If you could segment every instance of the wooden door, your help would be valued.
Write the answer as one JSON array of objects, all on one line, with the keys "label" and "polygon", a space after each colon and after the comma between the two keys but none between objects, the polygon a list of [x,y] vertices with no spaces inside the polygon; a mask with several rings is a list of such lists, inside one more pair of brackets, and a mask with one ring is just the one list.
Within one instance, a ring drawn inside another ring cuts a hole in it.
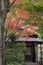
[{"label": "wooden door", "polygon": [[27,48],[25,56],[25,61],[28,62],[35,62],[35,48],[34,44],[29,44],[26,46]]}]

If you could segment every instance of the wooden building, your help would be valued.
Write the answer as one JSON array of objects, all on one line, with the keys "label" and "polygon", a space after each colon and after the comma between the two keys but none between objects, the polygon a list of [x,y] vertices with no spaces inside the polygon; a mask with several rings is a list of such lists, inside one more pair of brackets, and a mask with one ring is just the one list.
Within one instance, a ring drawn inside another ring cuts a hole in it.
[{"label": "wooden building", "polygon": [[[29,38],[24,37],[20,37],[15,41],[17,42],[21,42],[19,43],[25,42],[27,48],[25,56],[25,62],[28,63],[35,63],[39,62],[42,63],[41,65],[43,65],[43,44],[43,40],[40,38],[36,36],[38,35],[33,35],[33,37],[31,36],[27,37]],[[29,65],[38,65],[40,64],[26,64]],[[6,41],[7,41],[7,40],[6,39]],[[10,41],[10,40],[9,39],[9,41]]]},{"label": "wooden building", "polygon": [[25,58],[25,62],[43,62],[43,40],[39,38],[31,37],[27,38],[27,39],[24,37],[20,38],[19,38],[15,41],[22,43],[20,42],[25,42],[26,44],[27,50],[26,51]]}]

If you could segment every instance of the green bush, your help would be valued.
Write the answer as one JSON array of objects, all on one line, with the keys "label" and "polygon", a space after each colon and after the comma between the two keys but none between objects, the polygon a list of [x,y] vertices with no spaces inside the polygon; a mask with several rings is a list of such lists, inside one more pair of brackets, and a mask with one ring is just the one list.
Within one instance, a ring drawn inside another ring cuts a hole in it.
[{"label": "green bush", "polygon": [[25,55],[24,55],[26,50],[26,46],[24,42],[20,43],[13,43],[11,42],[6,45],[5,54],[6,65],[25,65],[24,61],[25,59]]}]

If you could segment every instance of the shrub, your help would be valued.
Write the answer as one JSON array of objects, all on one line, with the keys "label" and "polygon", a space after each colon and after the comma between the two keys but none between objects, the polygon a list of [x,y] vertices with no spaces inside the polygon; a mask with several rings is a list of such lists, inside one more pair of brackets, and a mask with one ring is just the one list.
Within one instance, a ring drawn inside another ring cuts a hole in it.
[{"label": "shrub", "polygon": [[16,42],[13,43],[11,42],[6,45],[5,54],[6,65],[25,65],[24,60],[25,60],[25,56],[26,46],[24,42],[20,43],[14,43]]}]

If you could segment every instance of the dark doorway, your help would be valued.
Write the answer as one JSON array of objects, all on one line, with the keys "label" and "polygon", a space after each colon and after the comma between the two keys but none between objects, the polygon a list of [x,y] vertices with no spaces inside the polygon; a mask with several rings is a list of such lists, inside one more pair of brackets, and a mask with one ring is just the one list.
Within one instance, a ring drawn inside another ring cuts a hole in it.
[{"label": "dark doorway", "polygon": [[35,44],[30,44],[32,43],[28,44],[30,43],[27,44],[26,42],[27,51],[26,49],[25,60],[27,62],[35,62],[36,57],[35,54]]},{"label": "dark doorway", "polygon": [[35,62],[36,61],[36,57],[35,48],[35,44],[32,44],[32,50],[31,48],[32,52],[32,61]]}]

